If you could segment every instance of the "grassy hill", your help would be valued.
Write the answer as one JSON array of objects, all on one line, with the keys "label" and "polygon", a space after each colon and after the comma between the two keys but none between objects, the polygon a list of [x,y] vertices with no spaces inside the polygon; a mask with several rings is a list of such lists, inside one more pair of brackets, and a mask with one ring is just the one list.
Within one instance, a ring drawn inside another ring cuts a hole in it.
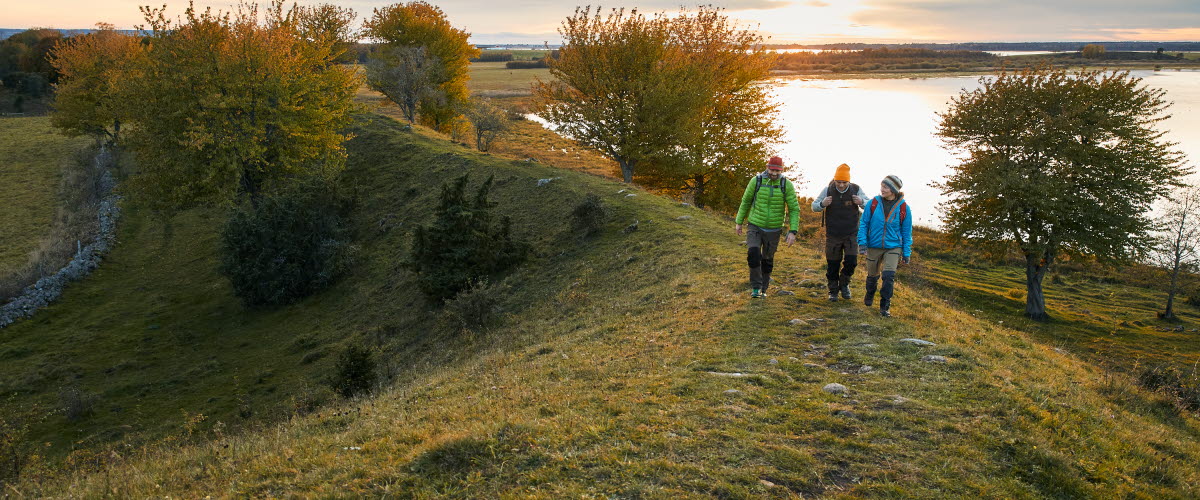
[{"label": "grassy hill", "polygon": [[0,221],[0,280],[26,264],[30,253],[37,248],[42,237],[48,234],[56,213],[60,177],[66,163],[75,160],[75,155],[88,144],[88,138],[70,138],[60,135],[50,124],[49,117],[0,118],[0,158],[4,159],[0,172],[0,199],[4,200],[5,216]]},{"label": "grassy hill", "polygon": [[[48,458],[29,465],[14,490],[28,496],[272,496],[537,497],[619,496],[1028,498],[1051,497],[1189,498],[1200,494],[1200,421],[1162,396],[1138,387],[1120,366],[1101,366],[1092,347],[1114,358],[1134,355],[1122,346],[1195,360],[1195,336],[1166,337],[1149,328],[1126,329],[1113,341],[1100,320],[1069,315],[1047,326],[1015,320],[1010,270],[919,255],[900,275],[893,318],[881,318],[858,301],[824,302],[822,257],[815,238],[778,253],[775,288],[794,293],[751,302],[746,296],[744,251],[726,219],[595,176],[477,153],[378,117],[357,125],[344,180],[362,193],[355,222],[362,258],[355,272],[331,289],[298,304],[274,310],[246,310],[214,270],[218,212],[193,211],[165,221],[133,210],[124,219],[118,247],[99,270],[44,313],[0,331],[0,386],[4,415],[41,415],[81,394],[95,396],[92,414],[70,421],[62,411],[31,420],[22,439]],[[400,263],[408,252],[408,230],[429,219],[441,184],[469,172],[473,185],[494,174],[496,209],[514,217],[514,232],[532,242],[538,255],[510,275],[504,323],[485,330],[464,331],[422,300]],[[387,381],[372,398],[338,402],[323,387],[342,344],[362,341],[378,349]],[[597,193],[613,213],[602,235],[586,240],[572,230],[568,212],[589,193]],[[1100,305],[1074,304],[1117,316],[1127,299],[1108,302],[1080,276],[1066,278]],[[827,394],[821,388],[832,381],[848,387],[846,395]],[[1052,309],[1074,303],[1050,288]],[[936,343],[926,348],[899,341],[915,337]]]}]

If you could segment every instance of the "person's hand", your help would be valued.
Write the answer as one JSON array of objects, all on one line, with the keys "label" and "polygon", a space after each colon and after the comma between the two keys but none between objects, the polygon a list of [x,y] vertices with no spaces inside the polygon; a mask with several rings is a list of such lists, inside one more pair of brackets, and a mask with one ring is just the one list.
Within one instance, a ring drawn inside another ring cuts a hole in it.
[{"label": "person's hand", "polygon": [[902,262],[907,265],[908,263],[909,265],[911,260],[909,256],[906,256],[902,258]]},{"label": "person's hand", "polygon": [[867,251],[865,248],[861,248],[858,253],[861,256],[865,256],[867,255]]},{"label": "person's hand", "polygon": [[854,195],[852,199],[855,204],[861,207],[864,203],[864,200],[858,195]]},{"label": "person's hand", "polygon": [[795,233],[791,233],[789,232],[787,236],[786,241],[787,246],[791,246],[795,243],[796,239],[796,235]]},{"label": "person's hand", "polygon": [[735,232],[738,236],[742,236],[743,234],[743,229],[741,224],[735,224]]},{"label": "person's hand", "polygon": [[832,204],[832,198],[831,196],[827,196],[822,200],[821,204],[823,207],[827,207]]}]

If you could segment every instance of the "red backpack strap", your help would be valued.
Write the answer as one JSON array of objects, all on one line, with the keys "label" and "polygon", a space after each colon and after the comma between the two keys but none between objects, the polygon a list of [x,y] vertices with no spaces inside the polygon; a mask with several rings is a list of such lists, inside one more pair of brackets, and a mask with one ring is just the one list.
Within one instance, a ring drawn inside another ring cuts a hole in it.
[{"label": "red backpack strap", "polygon": [[874,212],[878,205],[878,198],[873,198],[871,202],[869,213],[869,214]]},{"label": "red backpack strap", "polygon": [[906,217],[907,213],[906,208],[907,210],[907,204],[903,203],[900,208],[900,214],[899,212],[900,220],[900,221],[902,225]]}]

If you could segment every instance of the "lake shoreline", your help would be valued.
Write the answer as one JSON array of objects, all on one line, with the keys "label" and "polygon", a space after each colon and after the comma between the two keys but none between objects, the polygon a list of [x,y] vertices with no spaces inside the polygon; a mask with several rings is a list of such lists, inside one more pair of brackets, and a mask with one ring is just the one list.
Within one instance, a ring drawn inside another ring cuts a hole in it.
[{"label": "lake shoreline", "polygon": [[[952,71],[929,70],[924,71],[882,72],[852,72],[844,73],[822,72],[802,72],[783,70],[772,71],[772,79],[827,80],[858,80],[881,79],[919,79],[991,76],[997,74],[1002,68],[993,68],[988,70]],[[1068,68],[1073,71],[1080,69],[1091,71],[1097,70],[1132,71],[1153,71],[1167,73],[1171,72],[1200,71],[1200,64],[1194,65],[1155,69],[1154,65],[1146,65],[1111,67],[1102,66],[1078,68]],[[1015,68],[1011,71],[1019,71],[1021,68]]]}]

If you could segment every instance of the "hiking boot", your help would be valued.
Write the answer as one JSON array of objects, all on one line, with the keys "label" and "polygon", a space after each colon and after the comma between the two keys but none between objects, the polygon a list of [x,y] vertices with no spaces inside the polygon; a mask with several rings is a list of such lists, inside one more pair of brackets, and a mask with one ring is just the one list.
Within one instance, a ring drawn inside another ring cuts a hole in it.
[{"label": "hiking boot", "polygon": [[873,301],[878,284],[879,276],[868,276],[866,280],[864,299],[864,305],[869,307],[873,305]]},{"label": "hiking boot", "polygon": [[880,315],[883,317],[891,317],[891,315],[889,309],[880,308]]},{"label": "hiking boot", "polygon": [[832,302],[836,302],[838,299],[838,294],[835,292],[830,292],[828,296],[828,301]]},{"label": "hiking boot", "polygon": [[766,295],[759,290],[761,289],[754,288],[756,289],[752,289],[750,297],[753,298],[762,298]]},{"label": "hiking boot", "polygon": [[839,291],[842,298],[848,300],[852,297],[849,289],[850,280],[850,276],[842,275],[839,278]]}]

